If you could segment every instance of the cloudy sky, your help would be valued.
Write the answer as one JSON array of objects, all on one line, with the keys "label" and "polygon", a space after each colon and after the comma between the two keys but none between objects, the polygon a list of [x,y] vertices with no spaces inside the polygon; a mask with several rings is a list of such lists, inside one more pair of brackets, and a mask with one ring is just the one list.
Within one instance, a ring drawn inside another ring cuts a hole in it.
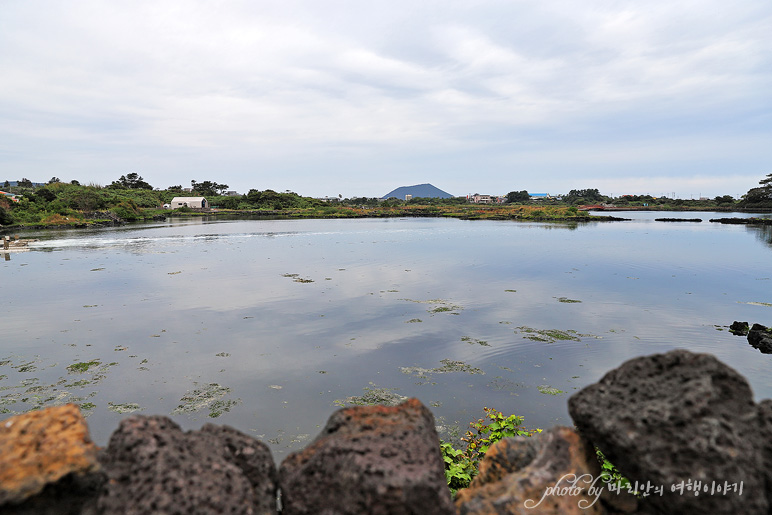
[{"label": "cloudy sky", "polygon": [[602,0],[415,1],[393,0],[172,1],[0,0],[0,181],[26,178],[43,183],[53,176],[106,185],[125,173],[137,172],[156,188],[213,179],[243,193],[251,188],[295,191],[303,195],[381,196],[399,186],[429,182],[454,195],[513,191],[563,193],[576,188],[597,188],[606,194],[645,193],[684,196],[742,195],[772,169],[772,4],[767,0]]}]

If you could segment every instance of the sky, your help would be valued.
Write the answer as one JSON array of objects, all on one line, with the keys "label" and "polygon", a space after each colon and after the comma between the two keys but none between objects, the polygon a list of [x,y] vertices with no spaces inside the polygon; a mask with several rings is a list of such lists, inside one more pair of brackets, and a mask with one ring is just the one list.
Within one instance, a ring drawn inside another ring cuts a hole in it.
[{"label": "sky", "polygon": [[306,196],[379,197],[400,186],[429,183],[452,194],[565,193],[572,189],[597,188],[605,195],[644,194],[689,197],[744,194],[772,170],[772,3],[767,0],[624,0],[509,0],[505,1],[363,0],[202,1],[0,0],[0,181],[25,178],[42,183],[52,178],[105,185],[133,171],[157,188],[212,180],[245,194],[249,189],[290,190]]}]

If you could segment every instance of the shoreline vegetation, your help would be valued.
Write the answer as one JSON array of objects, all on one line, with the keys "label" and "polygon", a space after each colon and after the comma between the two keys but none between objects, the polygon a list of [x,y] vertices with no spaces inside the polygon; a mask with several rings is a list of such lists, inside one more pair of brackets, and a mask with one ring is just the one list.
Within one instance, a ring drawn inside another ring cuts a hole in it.
[{"label": "shoreline vegetation", "polygon": [[[84,186],[75,181],[64,183],[55,178],[44,185],[34,185],[26,179],[12,187],[4,186],[6,195],[0,195],[0,234],[21,230],[52,228],[85,228],[121,225],[128,222],[162,221],[170,217],[207,217],[285,219],[446,217],[467,220],[502,220],[544,222],[594,222],[627,220],[620,216],[612,216],[610,212],[650,211],[772,212],[772,174],[760,182],[763,187],[753,189],[739,201],[727,195],[709,199],[689,200],[627,195],[614,198],[601,195],[597,189],[573,190],[563,197],[533,200],[526,191],[508,193],[503,203],[473,204],[466,197],[401,199],[353,198],[310,198],[288,191],[281,193],[270,190],[261,191],[254,189],[243,195],[222,195],[227,186],[209,181],[199,183],[191,181],[194,191],[186,191],[180,186],[173,186],[164,190],[154,189],[136,174],[129,174],[105,187],[93,184]],[[176,196],[205,196],[210,207],[205,209],[180,208],[163,209]],[[606,215],[589,214],[590,210],[610,213]]]}]

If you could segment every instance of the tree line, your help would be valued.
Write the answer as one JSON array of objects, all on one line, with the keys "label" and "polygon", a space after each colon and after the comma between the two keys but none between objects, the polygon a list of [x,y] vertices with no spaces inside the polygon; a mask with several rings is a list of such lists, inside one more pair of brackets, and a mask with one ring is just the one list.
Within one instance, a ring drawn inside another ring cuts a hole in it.
[{"label": "tree line", "polygon": [[[0,194],[0,225],[46,223],[104,215],[108,217],[116,216],[125,220],[136,220],[142,218],[147,210],[160,209],[175,196],[206,196],[210,206],[235,210],[272,210],[318,208],[331,205],[321,200],[302,196],[290,191],[282,192],[253,189],[243,195],[223,195],[230,186],[214,181],[191,180],[191,191],[184,191],[181,185],[171,186],[163,190],[155,189],[135,171],[121,176],[108,186],[82,185],[76,180],[67,183],[54,176],[42,187],[23,177],[14,187],[6,180],[3,186],[3,191],[19,194],[18,203]],[[577,206],[581,205],[608,204],[620,207],[646,205],[677,209],[685,205],[708,208],[717,207],[734,207],[746,209],[772,208],[772,173],[759,181],[759,187],[752,188],[738,201],[728,194],[708,200],[690,201],[645,195],[626,195],[614,198],[602,195],[598,189],[576,189],[559,199],[540,200],[539,204]],[[447,199],[431,198],[414,198],[407,201],[396,199],[382,200],[375,198],[358,197],[349,199],[340,198],[333,202],[339,205],[360,208],[368,208],[378,206],[388,207],[400,205],[453,205],[467,203],[466,198],[460,197]],[[512,191],[505,196],[508,204],[525,204],[533,202],[527,190]]]},{"label": "tree line", "polygon": [[[662,206],[669,205],[675,207],[683,206],[688,200],[676,198],[671,198],[666,196],[656,197],[649,195],[624,195],[617,197],[604,196],[598,189],[573,189],[567,194],[558,199],[553,199],[549,202],[561,204],[576,205],[608,204],[622,207],[629,205],[640,205],[645,204],[653,206],[657,205]],[[701,202],[709,206],[724,207],[734,206],[744,208],[772,208],[772,174],[768,174],[765,178],[759,181],[760,187],[751,188],[739,201],[730,195],[722,195],[709,199],[702,199],[693,202]],[[525,190],[509,192],[506,196],[507,203],[526,203],[531,202],[531,195]]]}]

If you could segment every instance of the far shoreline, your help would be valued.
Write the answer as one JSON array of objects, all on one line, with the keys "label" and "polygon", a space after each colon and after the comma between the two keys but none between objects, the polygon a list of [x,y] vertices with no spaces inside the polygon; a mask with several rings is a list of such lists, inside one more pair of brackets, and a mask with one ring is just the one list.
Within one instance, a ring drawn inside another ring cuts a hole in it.
[{"label": "far shoreline", "polygon": [[173,218],[211,217],[215,218],[280,220],[295,219],[351,219],[374,218],[454,218],[464,220],[506,220],[518,222],[577,223],[627,221],[632,219],[610,215],[597,215],[589,212],[698,212],[721,213],[772,213],[772,208],[715,207],[708,209],[701,207],[629,206],[582,206],[575,208],[564,206],[527,206],[510,204],[505,206],[485,205],[470,205],[443,207],[425,205],[382,208],[342,208],[335,206],[314,209],[232,210],[214,208],[197,210],[191,209],[169,211],[158,209],[147,209],[142,215],[130,220],[117,219],[59,219],[56,223],[19,224],[0,226],[0,235],[16,232],[55,229],[91,229],[117,227],[137,223],[161,222]]}]

